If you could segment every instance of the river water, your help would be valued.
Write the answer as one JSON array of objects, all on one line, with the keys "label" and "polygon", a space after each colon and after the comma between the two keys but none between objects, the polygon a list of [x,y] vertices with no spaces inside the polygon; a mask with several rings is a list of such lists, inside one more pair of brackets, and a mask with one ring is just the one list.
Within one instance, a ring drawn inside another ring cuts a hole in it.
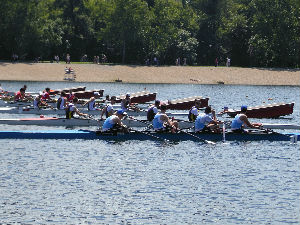
[{"label": "river water", "polygon": [[[299,224],[300,194],[300,159],[299,144],[276,142],[230,142],[211,145],[188,141],[175,144],[168,144],[152,141],[137,141],[113,142],[82,140],[0,140],[0,223],[41,224],[275,224]],[[53,89],[77,86],[87,86],[87,89],[105,89],[105,93],[112,95],[146,89],[158,93],[157,98],[163,100],[194,96],[210,97],[209,103],[219,112],[225,104],[231,108],[237,108],[244,104],[251,106],[277,102],[295,102],[294,114],[275,120],[250,120],[253,122],[300,123],[300,87],[278,86],[274,87],[260,86],[188,85],[144,84],[77,83],[53,82],[49,83],[35,82],[26,82],[29,91],[39,91],[48,86]],[[17,90],[26,83],[20,82],[1,82],[4,89]],[[24,129],[21,125],[13,128],[7,125],[0,125],[1,130]],[[4,117],[22,117],[19,115],[0,115]],[[25,129],[47,129],[34,126]]]}]

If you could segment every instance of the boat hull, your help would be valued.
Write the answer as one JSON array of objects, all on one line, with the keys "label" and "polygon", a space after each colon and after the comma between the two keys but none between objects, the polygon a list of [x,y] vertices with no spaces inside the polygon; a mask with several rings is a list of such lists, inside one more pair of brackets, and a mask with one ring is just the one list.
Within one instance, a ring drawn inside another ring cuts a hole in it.
[{"label": "boat hull", "polygon": [[[47,117],[43,118],[32,118],[10,119],[0,119],[0,124],[15,125],[27,125],[48,126],[64,126],[68,127],[75,126],[102,126],[104,122],[104,120],[103,120],[76,118],[69,119],[52,117]],[[146,127],[152,124],[145,120],[135,120],[125,119],[127,120],[122,120],[123,124],[129,127]],[[179,124],[180,129],[184,129],[192,127],[194,124],[187,121],[180,121]]]},{"label": "boat hull", "polygon": [[[139,132],[122,133],[114,134],[111,133],[105,134],[87,130],[59,130],[47,131],[43,130],[39,131],[30,131],[28,130],[24,131],[0,131],[0,139],[86,139],[93,140],[97,139],[104,140],[124,141],[129,140],[161,140],[159,141],[166,140],[178,142],[181,141],[192,141],[201,142],[201,140],[218,141],[223,141],[223,134],[216,134],[204,133],[200,134],[192,133],[174,133],[176,134],[168,133],[161,133],[149,132],[145,133]],[[249,134],[244,134],[226,133],[226,141],[265,141],[263,140],[271,141],[290,141],[293,136],[296,140],[300,140],[300,134],[298,133],[283,134],[277,133],[258,133],[254,132]]]}]

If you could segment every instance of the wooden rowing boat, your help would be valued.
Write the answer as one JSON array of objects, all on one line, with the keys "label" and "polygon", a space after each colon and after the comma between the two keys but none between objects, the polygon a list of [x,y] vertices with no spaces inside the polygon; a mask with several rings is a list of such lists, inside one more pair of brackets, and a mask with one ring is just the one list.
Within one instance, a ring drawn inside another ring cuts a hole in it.
[{"label": "wooden rowing boat", "polygon": [[[275,104],[261,105],[262,106],[249,107],[246,113],[247,117],[250,118],[277,118],[281,116],[284,116],[289,115],[293,113],[294,103],[273,103]],[[242,111],[239,110],[230,110],[226,112],[230,117],[234,117]]]},{"label": "wooden rowing boat", "polygon": [[[161,140],[168,140],[177,142],[182,141],[197,141],[197,142],[201,139],[213,141],[223,141],[223,134],[201,133],[192,133],[194,132],[186,133],[159,133],[148,131],[138,132],[134,131],[127,133],[105,133],[87,130],[25,130],[23,131],[0,131],[0,139],[88,139],[95,140],[93,139],[108,140],[120,141],[135,140],[158,140],[158,138]],[[285,133],[287,134],[271,132],[270,133],[258,132],[253,132],[245,134],[239,134],[227,132],[226,135],[226,141],[264,141],[262,140],[270,141],[289,141],[293,140],[294,142],[300,140],[300,133]]]},{"label": "wooden rowing boat", "polygon": [[189,110],[195,105],[195,101],[198,100],[200,101],[200,106],[201,108],[209,106],[208,105],[209,98],[204,98],[201,96],[193,96],[195,97],[182,98],[184,99],[169,100],[167,104],[167,109],[174,110]]},{"label": "wooden rowing boat", "polygon": [[[137,103],[141,104],[143,103],[155,101],[157,93],[152,93],[148,91],[140,91],[142,92],[130,93],[131,104],[132,103]],[[126,97],[125,93],[124,95],[116,96],[116,102],[119,103],[121,102],[121,100],[126,98]]]}]

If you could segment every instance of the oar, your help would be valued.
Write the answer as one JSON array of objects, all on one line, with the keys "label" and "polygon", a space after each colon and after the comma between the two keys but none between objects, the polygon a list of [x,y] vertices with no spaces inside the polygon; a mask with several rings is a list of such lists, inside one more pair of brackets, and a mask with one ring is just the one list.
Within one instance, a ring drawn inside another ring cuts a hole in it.
[{"label": "oar", "polygon": [[194,138],[198,140],[207,144],[211,144],[215,145],[216,143],[215,142],[206,140],[195,135],[184,131],[183,130],[179,130],[180,133],[183,133],[193,137]]},{"label": "oar", "polygon": [[140,122],[144,124],[148,125],[148,127],[152,126],[152,124],[144,120],[140,120],[132,116],[130,116],[126,117],[134,121]]},{"label": "oar", "polygon": [[170,142],[170,140],[161,138],[157,136],[150,134],[144,131],[140,131],[135,129],[129,128],[126,129],[139,133],[143,134],[158,140],[161,141],[166,142]]}]

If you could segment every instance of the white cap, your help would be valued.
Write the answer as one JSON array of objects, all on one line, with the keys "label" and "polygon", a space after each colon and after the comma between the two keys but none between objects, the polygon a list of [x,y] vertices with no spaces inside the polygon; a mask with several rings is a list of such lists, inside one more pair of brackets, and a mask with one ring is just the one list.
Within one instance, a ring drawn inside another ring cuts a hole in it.
[{"label": "white cap", "polygon": [[99,96],[100,95],[99,92],[94,92],[95,97],[96,96]]}]

